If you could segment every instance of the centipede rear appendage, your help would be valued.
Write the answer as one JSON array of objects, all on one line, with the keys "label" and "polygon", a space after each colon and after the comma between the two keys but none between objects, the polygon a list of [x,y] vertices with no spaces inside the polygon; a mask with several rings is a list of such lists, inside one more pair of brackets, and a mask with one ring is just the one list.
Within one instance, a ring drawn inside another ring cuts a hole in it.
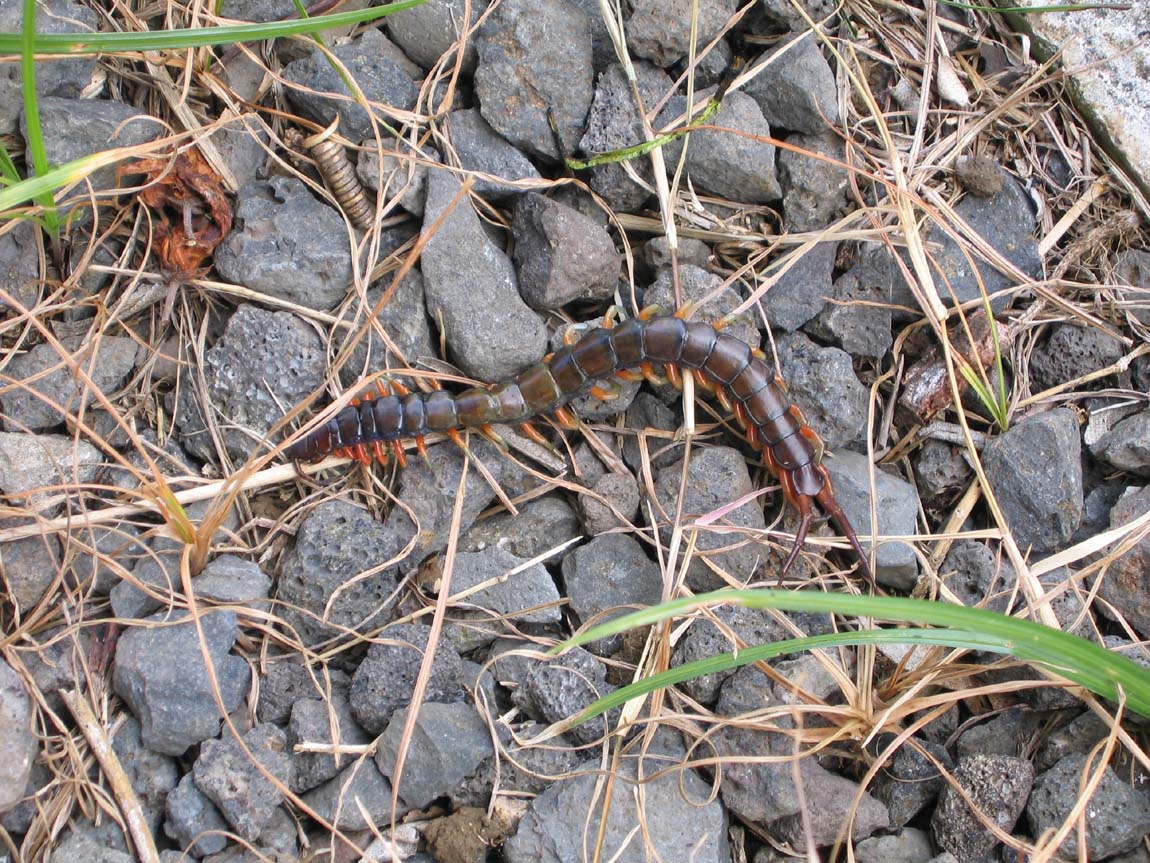
[{"label": "centipede rear appendage", "polygon": [[684,369],[708,383],[725,404],[729,402],[733,415],[781,485],[785,498],[801,516],[796,538],[779,580],[797,559],[812,520],[815,505],[833,521],[852,546],[864,575],[873,584],[873,572],[857,535],[837,501],[826,468],[821,464],[822,444],[797,407],[791,403],[772,368],[748,344],[710,325],[667,315],[646,317],[641,315],[611,327],[599,327],[505,382],[452,394],[446,391],[382,393],[350,405],[285,449],[287,458],[300,462],[315,462],[335,453],[363,461],[386,460],[389,448],[402,459],[401,441],[412,440],[422,449],[424,436],[433,432],[455,433],[462,428],[481,429],[492,424],[520,424],[548,414],[571,422],[565,406],[598,382],[638,368],[648,373],[661,366],[669,379],[680,377]]}]

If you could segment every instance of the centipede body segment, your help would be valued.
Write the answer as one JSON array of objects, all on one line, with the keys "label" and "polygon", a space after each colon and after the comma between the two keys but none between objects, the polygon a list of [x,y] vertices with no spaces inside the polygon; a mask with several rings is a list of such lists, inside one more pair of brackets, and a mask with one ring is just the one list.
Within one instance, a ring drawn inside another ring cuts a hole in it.
[{"label": "centipede body segment", "polygon": [[795,543],[782,569],[785,574],[801,550],[817,504],[851,543],[866,579],[874,583],[869,561],[854,530],[835,497],[828,472],[821,462],[822,444],[797,407],[792,404],[772,368],[744,342],[706,323],[683,321],[679,316],[638,316],[611,327],[599,327],[508,381],[455,394],[440,390],[427,393],[401,390],[366,398],[342,409],[339,413],[286,448],[285,455],[293,461],[313,462],[335,453],[365,461],[387,458],[387,446],[402,458],[401,441],[412,439],[422,448],[422,438],[430,432],[454,433],[461,428],[481,429],[495,423],[519,424],[548,413],[567,423],[571,418],[564,406],[598,382],[639,368],[650,374],[655,366],[662,366],[672,380],[686,369],[710,387],[734,416],[781,486],[786,499],[800,516]]}]

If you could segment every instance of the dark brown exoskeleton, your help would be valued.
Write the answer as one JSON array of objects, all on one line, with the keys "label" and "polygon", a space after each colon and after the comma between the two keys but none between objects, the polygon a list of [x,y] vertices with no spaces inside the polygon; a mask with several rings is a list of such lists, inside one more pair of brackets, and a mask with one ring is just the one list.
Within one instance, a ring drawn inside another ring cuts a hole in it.
[{"label": "dark brown exoskeleton", "polygon": [[[873,584],[871,567],[855,531],[835,498],[828,471],[821,462],[822,444],[797,407],[789,401],[779,379],[762,356],[744,342],[707,323],[687,322],[678,316],[643,314],[612,327],[599,327],[506,382],[453,394],[439,389],[429,393],[405,391],[369,398],[347,407],[284,451],[294,461],[313,462],[335,453],[366,462],[387,459],[386,444],[403,460],[402,440],[413,440],[422,451],[424,435],[434,431],[455,435],[460,428],[484,429],[495,423],[526,423],[539,415],[552,414],[567,426],[575,422],[564,407],[576,396],[589,390],[597,392],[596,381],[631,375],[636,368],[653,378],[659,365],[672,382],[680,379],[682,369],[690,372],[729,409],[780,484],[787,501],[798,511],[800,519],[795,541],[782,570],[784,576],[801,550],[812,520],[814,502],[834,522],[853,547],[864,575]],[[528,434],[539,435],[528,425]]]}]

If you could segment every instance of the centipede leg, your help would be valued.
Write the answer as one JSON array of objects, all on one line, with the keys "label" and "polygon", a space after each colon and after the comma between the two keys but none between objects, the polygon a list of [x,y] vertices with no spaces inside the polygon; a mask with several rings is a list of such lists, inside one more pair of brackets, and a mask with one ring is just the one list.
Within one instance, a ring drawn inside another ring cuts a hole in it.
[{"label": "centipede leg", "polygon": [[553,414],[557,422],[564,428],[570,430],[575,430],[579,428],[579,420],[565,408],[561,407],[554,410]]},{"label": "centipede leg", "polygon": [[870,563],[870,558],[862,546],[856,533],[835,497],[829,476],[823,467],[822,471],[826,482],[823,488],[815,497],[820,506],[847,539],[859,562],[860,569],[873,591],[877,589],[874,573]]},{"label": "centipede leg", "polygon": [[798,495],[791,499],[799,513],[800,519],[796,534],[794,543],[779,575],[777,585],[781,587],[787,573],[796,560],[801,551],[809,530],[812,519],[811,499],[805,495]]},{"label": "centipede leg", "polygon": [[506,440],[496,432],[492,425],[485,424],[480,427],[480,432],[489,440],[506,453],[510,448]]}]

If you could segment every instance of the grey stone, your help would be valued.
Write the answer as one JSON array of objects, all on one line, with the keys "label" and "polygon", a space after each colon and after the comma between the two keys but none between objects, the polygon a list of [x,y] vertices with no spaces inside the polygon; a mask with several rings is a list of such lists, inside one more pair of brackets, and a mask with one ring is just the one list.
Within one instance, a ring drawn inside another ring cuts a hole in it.
[{"label": "grey stone", "polygon": [[[48,97],[39,99],[39,117],[47,163],[57,166],[113,148],[144,144],[162,136],[165,127],[156,119],[133,107],[116,101]],[[90,185],[96,194],[123,187],[133,181],[130,173],[117,180],[117,165],[111,165],[94,170],[86,179],[86,183],[74,192],[79,203],[57,210],[61,221],[69,220],[74,228],[91,222],[86,186]],[[22,114],[20,120],[21,135],[27,144],[27,117]]]},{"label": "grey stone", "polygon": [[[1035,15],[1025,12],[1012,16],[1012,23],[1035,38],[1036,53],[1043,58],[1058,53],[1060,66],[1068,72],[1068,87],[1078,107],[1095,127],[1096,133],[1118,152],[1144,190],[1150,188],[1150,88],[1146,81],[1147,48],[1143,40],[1150,20],[1150,10],[1143,4],[1130,4],[1122,9],[1095,9],[1084,15],[1075,14]],[[1046,5],[1040,0],[1024,0],[1019,6],[1037,8]]]},{"label": "grey stone", "polygon": [[[1069,324],[1060,324],[1053,327],[1048,339],[1033,350],[1030,361],[1030,370],[1034,388],[1044,390],[1096,372],[1117,362],[1123,355],[1123,346],[1117,339],[1093,327],[1082,327]],[[1091,382],[1085,386],[1104,386],[1104,378],[1103,383]]]},{"label": "grey stone", "polygon": [[[645,140],[642,121],[635,104],[632,87],[621,65],[611,64],[599,75],[579,149],[589,157],[637,145]],[[617,211],[631,212],[641,207],[651,195],[649,189],[654,177],[649,158],[633,159],[629,164],[646,183],[646,187],[632,180],[622,163],[609,163],[589,168],[590,188]],[[645,106],[654,106],[673,86],[673,81],[663,70],[641,60],[634,63],[637,89]],[[656,123],[663,119],[662,113]]]},{"label": "grey stone", "polygon": [[[335,777],[351,761],[351,756],[312,752],[295,752],[294,747],[301,743],[337,744],[342,747],[366,745],[372,741],[354,720],[345,690],[333,694],[330,700],[302,697],[292,705],[290,721],[287,730],[289,749],[293,762],[292,791],[303,793]],[[338,731],[338,737],[333,737],[333,727]]]},{"label": "grey stone", "polygon": [[[214,131],[212,140],[227,168],[231,171],[232,177],[224,181],[229,188],[240,189],[256,181],[263,172],[268,156],[269,135],[263,125],[251,115],[243,115],[223,124]],[[231,186],[232,179],[236,185]]]},{"label": "grey stone", "polygon": [[[183,594],[180,579],[180,564],[181,552],[173,550],[164,552],[153,552],[139,560],[132,569],[130,575],[112,587],[109,595],[115,616],[123,618],[142,618],[165,606],[171,606],[173,595]],[[144,587],[139,587],[133,582],[138,582]]]},{"label": "grey stone", "polygon": [[[560,594],[547,570],[539,562],[523,569],[527,561],[497,546],[493,546],[473,553],[458,553],[455,559],[450,589],[452,596],[468,592],[459,602],[465,606],[473,606],[495,614],[501,618],[526,623],[558,623],[562,617],[559,606]],[[513,570],[518,570],[513,576],[507,577]],[[479,585],[487,583],[485,587],[475,590]]]},{"label": "grey stone", "polygon": [[[1048,770],[1064,758],[1077,755],[1085,756],[1102,740],[1110,733],[1110,728],[1101,718],[1091,712],[1086,711],[1060,727],[1053,730],[1043,736],[1035,757],[1036,767],[1040,772]],[[1108,649],[1114,650],[1113,645],[1107,644]]]},{"label": "grey stone", "polygon": [[764,55],[754,65],[767,64],[746,86],[745,92],[759,104],[763,115],[771,126],[809,134],[824,134],[839,122],[838,96],[833,72],[820,50],[817,35],[810,31],[793,38]]},{"label": "grey stone", "polygon": [[[378,327],[373,324],[355,346],[347,362],[340,368],[340,377],[345,387],[352,388],[366,375],[403,365],[415,366],[437,358],[437,350],[433,343],[426,308],[422,274],[417,270],[411,270],[399,283],[377,315]],[[378,306],[384,292],[390,289],[391,281],[389,277],[367,290],[363,306],[365,310],[373,310]],[[379,327],[386,334],[398,353],[394,352],[379,335]]]},{"label": "grey stone", "polygon": [[563,562],[563,578],[571,609],[582,623],[603,623],[637,607],[648,607],[656,604],[662,599],[663,583],[659,566],[647,556],[641,544],[629,534],[616,533],[599,536],[574,551]]},{"label": "grey stone", "polygon": [[304,664],[298,654],[287,654],[266,659],[266,673],[259,678],[259,698],[256,708],[257,722],[271,722],[280,725],[288,722],[296,701],[306,700],[329,699],[342,690],[345,694],[351,678],[342,670],[318,665],[314,668]]},{"label": "grey stone", "polygon": [[174,758],[149,750],[142,742],[140,725],[133,717],[127,717],[113,738],[113,749],[140,803],[146,820],[153,834],[157,833],[164,814],[166,799],[177,786],[179,779],[178,765]]},{"label": "grey stone", "polygon": [[400,797],[413,808],[425,808],[442,796],[450,796],[457,786],[479,769],[481,763],[494,754],[490,728],[472,704],[457,703],[426,703],[419,708],[410,739],[406,745],[402,776],[396,777],[395,771],[408,716],[408,709],[396,710],[379,740],[375,761],[380,771],[399,791]]},{"label": "grey stone", "polygon": [[[243,462],[253,453],[270,428],[282,418],[283,405],[295,405],[323,384],[325,355],[323,343],[317,333],[301,319],[287,312],[270,312],[253,305],[242,305],[231,317],[219,342],[205,353],[202,371],[208,400],[214,415],[213,422],[228,458]],[[183,445],[193,454],[204,461],[217,462],[216,444],[206,425],[198,395],[200,387],[190,383],[179,390],[176,417]]]},{"label": "grey stone", "polygon": [[[953,770],[953,761],[945,748],[938,744],[927,741],[914,740],[904,743],[884,765],[871,787],[871,794],[887,806],[891,827],[903,827],[935,800],[946,783],[945,777],[935,765],[935,760],[948,770]],[[882,740],[884,748],[889,741]],[[927,751],[925,755],[919,747]]]},{"label": "grey stone", "polygon": [[815,758],[808,757],[801,760],[799,768],[807,817],[798,814],[785,817],[773,825],[773,829],[796,849],[807,849],[811,843],[816,847],[831,846],[840,841],[845,827],[849,822],[851,838],[857,842],[889,826],[889,817],[885,806],[865,791],[860,791],[859,783],[821,767]]},{"label": "grey stone", "polygon": [[[820,230],[830,225],[845,206],[849,189],[849,174],[847,170],[811,156],[804,152],[783,149],[778,152],[777,161],[780,184],[783,192],[783,208],[788,228],[792,231],[811,231]],[[833,159],[840,163],[845,162],[845,150],[840,138],[800,134],[787,137],[787,143],[806,151]]]},{"label": "grey stone", "polygon": [[148,549],[146,541],[138,538],[139,529],[129,523],[78,528],[71,533],[69,546],[70,582],[89,596],[106,596],[113,586],[128,573]]},{"label": "grey stone", "polygon": [[707,269],[710,261],[711,253],[710,247],[700,240],[687,237],[679,237],[673,252],[666,237],[659,236],[649,239],[641,248],[639,259],[645,265],[657,276],[660,270],[671,268],[676,258],[679,265],[690,264],[701,269]]},{"label": "grey stone", "polygon": [[216,250],[214,259],[221,277],[259,293],[321,311],[330,310],[344,298],[352,279],[351,257],[344,218],[317,199],[299,179],[273,176],[270,180],[253,182],[239,190],[235,211],[236,227]]},{"label": "grey stone", "polygon": [[[788,735],[779,731],[765,731],[746,723],[728,723],[718,728],[711,740],[718,758],[728,757],[722,767],[721,797],[727,808],[739,817],[755,823],[766,824],[797,813],[800,809],[799,797],[795,786],[792,766],[778,757],[793,755],[793,744]],[[715,711],[718,716],[734,717],[781,706],[765,673],[752,666],[743,666],[723,683]],[[789,720],[780,717],[771,725],[788,728]],[[808,758],[803,760],[803,765],[814,761]]]},{"label": "grey stone", "polygon": [[[834,242],[823,242],[817,244],[803,254],[778,279],[769,289],[763,298],[762,306],[768,322],[772,327],[792,333],[821,311],[832,294],[832,273],[834,268],[838,244]],[[765,275],[773,279],[776,270],[773,266]]]},{"label": "grey stone", "polygon": [[1143,411],[1119,421],[1113,428],[1094,444],[1090,448],[1093,455],[1118,469],[1144,477],[1150,477],[1150,411]]},{"label": "grey stone", "polygon": [[1057,548],[1069,540],[1080,523],[1083,513],[1082,468],[1080,452],[1080,435],[1075,414],[1067,408],[1056,408],[1019,423],[989,443],[982,452],[985,471],[1005,518],[1020,548],[1047,551]]},{"label": "grey stone", "polygon": [[634,523],[639,513],[640,491],[635,477],[628,473],[612,473],[600,477],[590,488],[591,494],[579,495],[578,504],[586,534],[596,536],[614,528]]},{"label": "grey stone", "polygon": [[[683,860],[684,849],[691,849],[691,858],[698,863],[729,863],[731,858],[727,836],[727,817],[719,801],[711,797],[709,784],[693,771],[664,770],[679,763],[686,756],[679,741],[666,733],[658,735],[650,748],[642,748],[642,754],[626,754],[620,759],[619,774],[627,786],[638,775],[644,776],[641,805],[633,794],[611,794],[608,801],[602,793],[602,778],[597,762],[586,763],[586,769],[548,787],[532,801],[514,836],[503,846],[505,863],[554,863],[582,859],[587,843],[585,812],[601,812],[603,858],[620,863],[645,863],[651,854],[663,860]],[[634,827],[643,823],[643,841],[635,842]]]},{"label": "grey stone", "polygon": [[[531,154],[554,162],[573,150],[580,135],[592,98],[592,49],[590,25],[582,9],[566,0],[510,0],[501,4],[479,29],[475,42],[480,57],[473,81],[484,119],[514,146]],[[565,153],[556,150],[556,135]]]},{"label": "grey stone", "polygon": [[33,704],[20,677],[7,662],[0,661],[0,813],[9,811],[23,796],[38,749],[37,740],[32,728]]},{"label": "grey stone", "polygon": [[0,568],[3,574],[8,599],[13,602],[22,616],[26,617],[55,582],[60,571],[61,556],[59,543],[55,536],[46,533],[42,536],[36,536],[0,543]]},{"label": "grey stone", "polygon": [[[577,647],[549,661],[531,661],[521,686],[513,694],[513,701],[530,715],[545,722],[552,723],[573,717],[599,698],[610,693],[614,688],[606,682],[604,668],[594,656],[585,650]],[[602,715],[574,727],[567,732],[570,737],[584,744],[589,744],[601,739],[613,726],[612,717],[618,718],[618,707],[605,719]]]},{"label": "grey stone", "polygon": [[[384,21],[392,39],[407,55],[424,69],[429,70],[443,58],[446,64],[454,63],[455,55],[453,51],[447,56],[451,48],[460,39],[463,30],[475,23],[489,4],[483,0],[431,0],[414,7],[393,12]],[[464,52],[463,72],[468,75],[474,70],[477,57],[472,36]],[[469,6],[470,20],[464,21]]]},{"label": "grey stone", "polygon": [[[111,397],[136,365],[137,343],[127,337],[105,336],[84,348],[76,339],[64,339],[63,346],[70,355],[66,362],[52,345],[43,343],[20,355],[11,357],[4,373],[14,382],[20,380],[26,387],[15,388],[0,398],[0,410],[3,414],[3,427],[9,431],[35,431],[63,424],[68,414],[73,417],[83,415],[90,423],[91,407],[96,400],[91,391],[92,387]],[[75,364],[91,381],[92,386],[78,377],[70,364]],[[45,399],[55,402],[65,413],[50,405]]]},{"label": "grey stone", "polygon": [[[284,732],[270,722],[254,726],[242,736],[243,746],[231,736],[205,742],[192,770],[196,787],[211,800],[239,836],[248,841],[254,841],[269,821],[284,797],[281,787],[289,785],[292,766]],[[275,783],[266,775],[265,771],[276,779]]]},{"label": "grey stone", "polygon": [[953,544],[942,564],[939,574],[943,582],[963,604],[972,607],[978,606],[1003,613],[1008,610],[1011,592],[1015,589],[1017,577],[1014,568],[1004,554],[997,555],[984,544],[970,540],[959,540]]},{"label": "grey stone", "polygon": [[737,5],[733,0],[700,0],[697,5],[675,0],[637,0],[631,4],[632,12],[625,28],[628,46],[635,56],[649,60],[661,67],[669,67],[688,55],[692,38],[692,16],[697,8],[697,31],[694,35],[699,46],[707,45],[723,28],[734,13]]},{"label": "grey stone", "polygon": [[356,174],[365,187],[375,192],[382,199],[381,216],[396,214],[396,206],[417,217],[422,217],[425,211],[427,174],[431,169],[428,162],[440,162],[439,152],[430,147],[424,147],[417,150],[406,141],[388,140],[378,144],[374,139],[368,138],[363,141],[364,149],[359,152],[356,164]]},{"label": "grey stone", "polygon": [[[870,482],[871,466],[866,457],[849,451],[840,451],[835,458],[824,461],[832,479],[837,500],[857,533],[864,549],[870,549],[869,536],[874,532],[871,521]],[[904,535],[914,534],[920,505],[915,487],[902,479],[875,468],[877,526],[879,534]],[[883,542],[875,552],[875,576],[879,583],[900,590],[909,590],[915,583],[918,571],[917,559],[912,548],[906,542]]]},{"label": "grey stone", "polygon": [[269,597],[271,586],[271,580],[256,563],[233,555],[220,555],[209,562],[193,583],[193,589],[197,595],[220,603],[249,604],[255,607],[266,607],[267,603],[258,602]]},{"label": "grey stone", "polygon": [[[835,0],[784,0],[763,0],[759,5],[763,13],[771,22],[782,25],[796,32],[805,31],[808,27],[807,18],[818,22],[832,15],[839,7]],[[832,25],[836,19],[832,18]]]},{"label": "grey stone", "polygon": [[[1136,545],[1116,557],[1106,570],[1097,589],[1104,602],[1097,605],[1103,615],[1110,617],[1118,616],[1141,634],[1150,634],[1150,587],[1147,583],[1146,574],[1150,569],[1150,537],[1144,536]],[[1110,515],[1110,527],[1116,528],[1129,523],[1150,511],[1150,486],[1129,491],[1114,505]]]},{"label": "grey stone", "polygon": [[859,438],[866,421],[868,397],[867,390],[855,375],[850,356],[839,348],[819,346],[801,333],[794,333],[776,341],[781,374],[786,382],[791,399],[800,407],[811,426],[830,449],[836,450]]},{"label": "grey stone", "polygon": [[459,366],[470,376],[489,382],[501,381],[542,358],[546,344],[546,329],[539,318],[521,300],[512,263],[490,240],[468,199],[460,200],[449,213],[445,213],[460,184],[446,172],[434,172],[429,178],[428,198],[424,221],[425,231],[430,231],[439,218],[445,216],[424,248],[421,261],[430,316],[443,328],[442,334]]},{"label": "grey stone", "polygon": [[[411,554],[400,563],[400,570],[405,573],[414,569],[429,555],[443,551],[447,546],[467,456],[451,442],[427,447],[427,458],[411,464],[403,474],[399,503],[386,518],[385,527],[400,539],[399,549],[404,548],[414,538]],[[470,457],[482,460],[487,472],[487,478],[475,469],[468,469],[462,494],[463,503],[459,513],[460,530],[465,532],[496,497],[489,483],[497,484],[504,480],[506,457],[485,440],[472,438],[470,445]]]},{"label": "grey stone", "polygon": [[[683,477],[682,461],[660,471],[655,480],[655,511],[664,543],[670,538],[670,519],[681,510],[685,524],[752,493],[754,489],[745,460],[737,450],[725,446],[694,450],[687,468],[683,498],[680,503],[680,487]],[[739,583],[749,579],[763,558],[763,551],[755,542],[737,533],[699,528],[695,538],[695,558],[687,567],[686,582],[693,591],[705,591],[725,586],[726,582],[708,564],[715,566]],[[763,513],[757,501],[750,501],[724,515],[716,524],[748,532],[765,530]]]},{"label": "grey stone", "polygon": [[[993,755],[976,755],[959,762],[952,776],[981,814],[1002,830],[1010,832],[1023,810],[1034,779],[1034,769],[1029,761],[1013,757]],[[931,833],[936,844],[966,863],[978,863],[989,860],[999,840],[982,825],[980,818],[973,813],[961,795],[948,784],[941,793],[939,804],[931,818]]]},{"label": "grey stone", "polygon": [[106,648],[110,627],[100,626],[79,636],[76,628],[56,627],[37,632],[35,636],[36,649],[20,651],[24,671],[32,678],[32,684],[41,695],[49,709],[61,714],[69,711],[59,690],[74,691],[81,687],[85,672],[82,664],[78,665],[78,660],[85,655],[99,657],[99,651]]},{"label": "grey stone", "polygon": [[215,699],[213,683],[204,668],[202,651],[206,648],[225,709],[230,712],[238,706],[251,683],[246,662],[229,653],[236,636],[237,624],[234,612],[222,610],[201,612],[199,623],[205,639],[201,642],[195,623],[188,621],[171,625],[171,621],[186,620],[186,614],[157,615],[125,630],[118,640],[113,675],[113,687],[139,720],[144,745],[156,752],[179,756],[190,746],[214,736],[219,730],[221,718]]},{"label": "grey stone", "polygon": [[[968,195],[955,206],[955,215],[1007,260],[1030,277],[1038,278],[1042,272],[1043,264],[1034,235],[1036,226],[1035,214],[1029,197],[1017,181],[1008,177],[1000,193],[990,198]],[[982,296],[980,284],[992,298],[991,305],[995,312],[1001,311],[1010,299],[1005,296],[993,298],[994,294],[1012,286],[1012,280],[999,272],[973,253],[976,269],[971,267],[966,251],[943,231],[936,229],[930,232],[928,239],[941,247],[932,253],[930,262],[935,271],[941,299],[946,304],[969,302]]]},{"label": "grey stone", "polygon": [[[341,135],[351,140],[360,140],[374,135],[371,119],[366,111],[351,95],[347,85],[323,53],[317,50],[307,57],[290,63],[284,68],[284,77],[298,87],[287,90],[289,99],[308,117],[325,127],[338,117]],[[396,60],[386,56],[385,44],[390,44],[378,29],[369,27],[359,39],[335,47],[330,50],[344,65],[369,103],[378,103],[403,112],[415,107],[418,91],[413,79]],[[377,122],[390,122],[387,114],[377,115]],[[348,98],[335,99],[330,94]]]},{"label": "grey stone", "polygon": [[971,725],[959,736],[955,749],[957,758],[961,761],[976,755],[1023,757],[1033,748],[1034,740],[1040,736],[1047,718],[1021,706],[1007,710],[982,723]]},{"label": "grey stone", "polygon": [[229,825],[211,801],[196,788],[190,771],[181,778],[178,785],[166,798],[166,820],[164,826],[165,834],[177,843],[180,848],[196,856],[202,857],[222,851],[228,844]]},{"label": "grey stone", "polygon": [[302,796],[303,801],[322,818],[341,830],[357,831],[388,824],[393,816],[399,820],[409,809],[400,799],[394,814],[391,807],[392,787],[370,758],[363,758],[347,766],[339,775]]},{"label": "grey stone", "polygon": [[895,834],[864,839],[855,845],[855,856],[859,863],[926,863],[933,856],[929,836],[925,831],[904,827]]},{"label": "grey stone", "polygon": [[[32,824],[42,811],[53,791],[51,785],[54,775],[42,759],[36,759],[33,763],[22,797],[19,802],[7,809],[0,818],[0,827],[12,834],[25,834]],[[5,786],[4,796],[10,797],[8,790],[9,786]]]},{"label": "grey stone", "polygon": [[44,506],[49,499],[61,493],[39,490],[46,487],[61,485],[68,487],[92,482],[102,464],[101,454],[95,447],[83,440],[76,440],[66,435],[33,434],[0,432],[0,490],[15,503],[24,497],[31,506],[38,508]]},{"label": "grey stone", "polygon": [[529,306],[540,311],[555,309],[575,301],[602,301],[612,296],[618,285],[620,270],[620,259],[610,235],[597,223],[574,209],[536,193],[528,193],[517,198],[513,210],[512,230],[515,240],[514,257],[521,295]]},{"label": "grey stone", "polygon": [[[1102,860],[1139,847],[1150,830],[1150,796],[1144,788],[1136,788],[1108,766],[1082,814],[1086,817],[1086,847],[1088,860]],[[1026,807],[1026,818],[1033,835],[1039,837],[1060,828],[1081,801],[1082,776],[1092,777],[1098,769],[1097,759],[1088,765],[1086,755],[1072,755],[1064,758],[1036,779]],[[1078,852],[1079,829],[1075,827],[1057,849],[1065,857],[1074,857]],[[1075,819],[1075,826],[1082,823]]]},{"label": "grey stone", "polygon": [[[353,677],[348,697],[355,720],[371,734],[382,734],[394,712],[410,703],[412,692],[428,646],[428,627],[404,623],[387,627],[375,639]],[[442,642],[437,645],[424,698],[425,702],[443,702],[460,701],[465,696],[462,684],[463,666],[460,658],[451,645]]]},{"label": "grey stone", "polygon": [[[38,228],[29,222],[13,223],[0,237],[0,286],[19,303],[26,308],[33,306],[40,295]],[[0,300],[0,309],[11,308],[6,301]],[[18,64],[8,64],[3,68],[10,69]]]},{"label": "grey stone", "polygon": [[[89,85],[99,65],[98,58],[94,55],[55,58],[48,62],[37,62],[35,76],[37,97],[41,98],[49,96],[75,98]],[[99,18],[91,8],[70,0],[52,0],[38,5],[35,26],[37,35],[96,32],[99,28]],[[19,117],[23,106],[23,77],[20,62],[5,63],[0,72],[0,133],[11,134],[17,130]],[[17,0],[5,0],[0,5],[0,32],[20,33],[23,19],[23,5]]]},{"label": "grey stone", "polygon": [[854,357],[881,358],[890,348],[893,342],[892,323],[892,311],[886,303],[887,290],[871,286],[848,273],[835,281],[828,302],[817,315],[806,324],[805,330],[815,337],[838,346]]},{"label": "grey stone", "polygon": [[460,540],[459,547],[461,551],[478,551],[491,546],[503,548],[519,558],[529,559],[581,535],[579,520],[574,510],[566,501],[556,496],[549,495],[526,503],[521,507],[517,516],[502,512],[475,523]]},{"label": "grey stone", "polygon": [[[623,443],[623,457],[628,466],[638,474],[643,470],[645,451],[652,467],[656,469],[665,469],[681,459],[681,447],[670,438],[680,424],[680,418],[655,395],[646,391],[640,391],[625,416],[625,427],[639,433],[626,436]],[[651,436],[649,432],[664,432],[662,437]]]},{"label": "grey stone", "polygon": [[915,464],[915,474],[920,494],[925,500],[931,501],[952,493],[965,485],[974,471],[964,457],[962,449],[940,440],[927,440],[923,444]]},{"label": "grey stone", "polygon": [[[460,109],[452,112],[448,117],[448,134],[461,167],[466,171],[487,174],[510,181],[525,180],[540,180],[541,176],[532,163],[515,147],[491,128],[478,109]],[[476,178],[472,192],[484,199],[500,202],[520,193],[515,187],[495,180]]]},{"label": "grey stone", "polygon": [[50,859],[53,863],[133,863],[134,858],[122,850],[110,847],[99,840],[98,834],[93,835],[81,830],[73,830],[59,842],[51,854]]},{"label": "grey stone", "polygon": [[734,91],[726,94],[718,111],[708,122],[709,127],[692,133],[687,151],[687,170],[692,181],[700,187],[724,198],[744,203],[764,203],[782,198],[782,192],[775,171],[775,146],[766,140],[756,139],[771,137],[771,128],[754,99],[742,92]]},{"label": "grey stone", "polygon": [[[329,638],[338,637],[342,629],[355,629],[385,621],[388,602],[397,586],[394,568],[378,569],[404,549],[405,541],[393,529],[373,519],[369,513],[343,500],[331,500],[315,507],[301,523],[292,549],[285,555],[281,574],[278,580],[277,599],[284,604],[283,617],[305,644],[317,644]],[[356,578],[367,571],[373,574],[364,578]]]}]

